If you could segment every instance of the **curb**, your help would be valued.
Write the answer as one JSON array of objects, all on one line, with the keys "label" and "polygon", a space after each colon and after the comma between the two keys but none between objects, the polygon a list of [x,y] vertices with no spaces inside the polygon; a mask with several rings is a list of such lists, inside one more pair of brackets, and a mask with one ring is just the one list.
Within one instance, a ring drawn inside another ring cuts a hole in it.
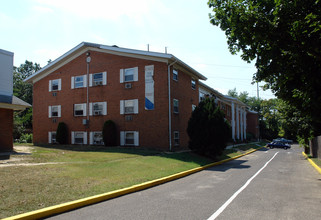
[{"label": "curb", "polygon": [[303,151],[302,154],[310,163],[319,173],[320,175],[321,173],[321,169],[318,165],[313,162],[315,161],[312,161]]},{"label": "curb", "polygon": [[52,206],[45,208],[29,212],[2,219],[3,220],[25,220],[38,219],[58,214],[79,208],[97,203],[128,194],[149,188],[168,182],[184,177],[189,175],[220,164],[230,161],[254,152],[258,150],[264,148],[262,147],[250,151],[232,158],[230,158],[216,162],[200,167],[185,171],[165,177],[135,185],[125,188],[93,196],[73,201],[57,205]]}]

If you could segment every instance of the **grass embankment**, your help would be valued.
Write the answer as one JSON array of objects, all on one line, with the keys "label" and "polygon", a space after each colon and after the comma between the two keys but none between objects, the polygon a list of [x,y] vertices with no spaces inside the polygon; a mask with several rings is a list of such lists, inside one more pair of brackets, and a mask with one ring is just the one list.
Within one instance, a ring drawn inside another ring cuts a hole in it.
[{"label": "grass embankment", "polygon": [[[214,161],[207,158],[201,157],[190,152],[178,153],[174,153],[170,154],[153,150],[148,150],[136,148],[111,148],[87,146],[31,146],[32,150],[31,154],[17,155],[11,155],[11,160],[17,165],[13,166],[0,167],[1,178],[0,179],[0,218],[7,217],[34,210],[110,191],[123,188],[180,172],[208,164]],[[226,151],[220,160],[236,156],[244,152],[231,149]],[[238,146],[237,148],[243,150],[250,150],[259,147],[251,144],[244,146]],[[26,164],[23,166],[17,166],[22,163]],[[45,163],[41,165],[34,164]]]},{"label": "grass embankment", "polygon": [[315,164],[321,168],[321,160],[317,158],[313,158],[310,154],[307,154],[308,158],[312,160]]}]

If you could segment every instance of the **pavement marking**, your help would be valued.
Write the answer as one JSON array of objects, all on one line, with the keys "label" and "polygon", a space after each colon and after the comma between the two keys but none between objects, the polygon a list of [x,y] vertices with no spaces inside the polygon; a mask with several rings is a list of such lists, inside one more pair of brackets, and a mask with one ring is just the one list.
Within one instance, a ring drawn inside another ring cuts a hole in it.
[{"label": "pavement marking", "polygon": [[244,185],[229,198],[214,214],[207,219],[208,220],[213,220],[217,218],[225,209],[238,195],[239,194],[244,190],[257,175],[272,161],[279,152],[276,152],[272,158],[270,160],[266,162],[264,166],[259,170],[248,180],[247,181]]}]

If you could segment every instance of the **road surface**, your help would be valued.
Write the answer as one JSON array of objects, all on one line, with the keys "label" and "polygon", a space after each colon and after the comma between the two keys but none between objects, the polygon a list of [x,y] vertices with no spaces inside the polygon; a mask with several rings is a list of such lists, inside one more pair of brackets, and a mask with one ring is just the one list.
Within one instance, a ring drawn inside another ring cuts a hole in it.
[{"label": "road surface", "polygon": [[291,149],[262,149],[251,154],[232,161],[200,172],[181,179],[148,189],[103,202],[51,217],[50,219],[137,219],[211,219],[258,219],[262,220],[281,219],[321,219],[321,176],[304,158],[301,153],[302,149],[293,144]]}]

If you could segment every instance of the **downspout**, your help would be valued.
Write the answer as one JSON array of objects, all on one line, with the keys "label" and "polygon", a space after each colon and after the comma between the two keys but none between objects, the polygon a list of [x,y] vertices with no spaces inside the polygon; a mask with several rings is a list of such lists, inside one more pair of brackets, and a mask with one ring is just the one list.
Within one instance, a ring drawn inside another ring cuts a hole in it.
[{"label": "downspout", "polygon": [[[87,90],[87,95],[86,110],[87,117],[86,126],[88,129],[89,125],[89,65],[91,61],[90,52],[88,52],[86,53],[87,59],[86,57],[87,69],[87,79],[86,82],[87,80],[86,84]],[[89,140],[88,137],[87,140]]]},{"label": "downspout", "polygon": [[168,65],[168,100],[169,106],[168,110],[169,116],[169,151],[172,151],[172,147],[171,132],[171,88],[170,79],[171,81],[170,72],[170,67],[174,65],[177,61],[176,59],[174,62]]}]

